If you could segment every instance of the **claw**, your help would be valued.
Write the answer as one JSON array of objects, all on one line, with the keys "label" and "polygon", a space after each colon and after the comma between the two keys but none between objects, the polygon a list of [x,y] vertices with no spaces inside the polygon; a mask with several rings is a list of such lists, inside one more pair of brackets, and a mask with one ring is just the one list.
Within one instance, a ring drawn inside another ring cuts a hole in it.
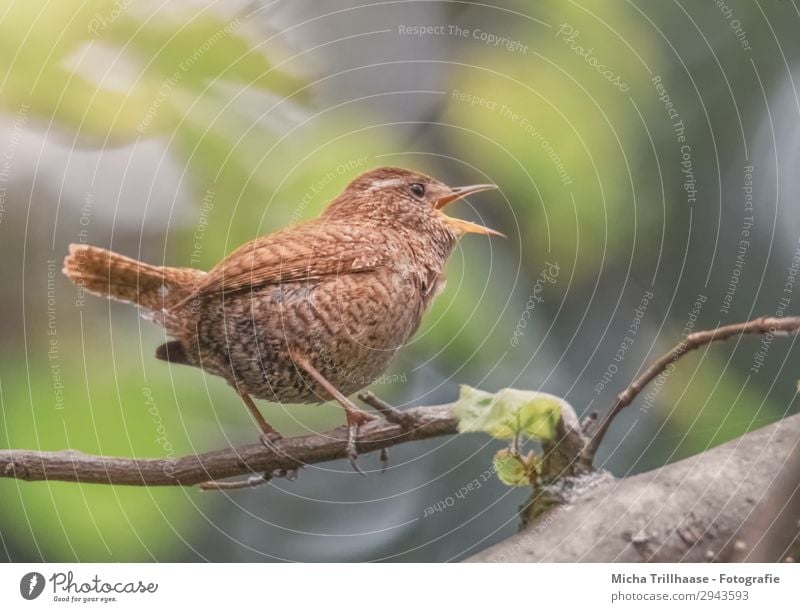
[{"label": "claw", "polygon": [[268,472],[262,475],[254,476],[241,480],[229,481],[209,481],[199,484],[200,491],[209,491],[213,490],[217,491],[232,490],[257,487],[269,483],[272,477]]},{"label": "claw", "polygon": [[276,454],[281,454],[275,443],[283,438],[282,435],[276,432],[271,432],[269,433],[261,433],[259,437],[260,442],[267,448]]},{"label": "claw", "polygon": [[381,470],[381,474],[385,473],[389,466],[389,456],[388,449],[382,448],[380,454]]},{"label": "claw", "polygon": [[351,455],[348,450],[348,459],[354,471],[362,476],[366,477],[367,475],[360,468],[357,463],[357,455]]},{"label": "claw", "polygon": [[359,467],[356,462],[358,455],[356,445],[360,426],[376,418],[373,415],[359,410],[353,410],[347,409],[346,413],[348,432],[346,450],[347,457],[351,465],[355,471],[363,476],[367,476]]},{"label": "claw", "polygon": [[359,467],[356,462],[358,455],[356,447],[356,443],[358,434],[359,424],[354,422],[348,422],[348,433],[346,449],[347,457],[352,467],[355,471],[365,477],[366,475]]}]

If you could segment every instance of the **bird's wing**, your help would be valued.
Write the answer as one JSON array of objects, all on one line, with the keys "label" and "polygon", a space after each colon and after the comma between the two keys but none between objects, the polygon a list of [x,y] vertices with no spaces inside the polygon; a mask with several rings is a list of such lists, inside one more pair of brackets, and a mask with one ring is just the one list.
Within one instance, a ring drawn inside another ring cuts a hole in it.
[{"label": "bird's wing", "polygon": [[254,240],[237,249],[216,266],[198,283],[192,296],[202,296],[218,293],[234,292],[266,285],[298,281],[311,281],[335,275],[366,272],[387,264],[391,252],[380,232],[371,231],[364,227],[328,222],[297,226]]}]

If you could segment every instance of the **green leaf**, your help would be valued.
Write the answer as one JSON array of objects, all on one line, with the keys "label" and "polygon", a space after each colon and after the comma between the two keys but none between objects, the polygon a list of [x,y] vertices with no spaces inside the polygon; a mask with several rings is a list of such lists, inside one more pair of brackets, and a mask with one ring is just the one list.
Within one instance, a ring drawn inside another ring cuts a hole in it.
[{"label": "green leaf", "polygon": [[567,402],[556,396],[541,392],[520,390],[509,388],[503,389],[494,394],[470,387],[462,384],[459,399],[454,409],[454,414],[459,420],[459,432],[484,432],[498,439],[513,439],[520,435],[542,441],[547,441],[554,438],[562,407]]},{"label": "green leaf", "polygon": [[499,479],[505,484],[509,486],[528,486],[532,485],[531,476],[534,470],[535,458],[532,454],[525,458],[514,452],[508,449],[504,449],[497,452],[493,460],[493,465]]}]

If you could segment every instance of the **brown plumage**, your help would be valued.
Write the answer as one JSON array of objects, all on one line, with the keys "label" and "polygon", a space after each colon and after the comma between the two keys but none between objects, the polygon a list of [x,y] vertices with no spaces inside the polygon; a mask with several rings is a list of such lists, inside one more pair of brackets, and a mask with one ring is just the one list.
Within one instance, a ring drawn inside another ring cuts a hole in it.
[{"label": "brown plumage", "polygon": [[379,168],[360,175],[314,220],[261,237],[240,247],[207,273],[192,269],[151,266],[100,248],[72,244],[63,272],[91,293],[141,305],[175,339],[157,348],[156,357],[170,362],[196,366],[226,379],[242,396],[260,426],[266,443],[278,435],[263,418],[249,396],[273,401],[312,403],[336,399],[344,406],[350,430],[348,450],[353,462],[358,425],[371,418],[345,398],[383,374],[393,356],[416,330],[427,307],[442,285],[444,266],[461,233],[498,234],[492,230],[445,215],[440,209],[451,201],[494,186],[485,184],[453,189],[423,174],[396,168]]}]

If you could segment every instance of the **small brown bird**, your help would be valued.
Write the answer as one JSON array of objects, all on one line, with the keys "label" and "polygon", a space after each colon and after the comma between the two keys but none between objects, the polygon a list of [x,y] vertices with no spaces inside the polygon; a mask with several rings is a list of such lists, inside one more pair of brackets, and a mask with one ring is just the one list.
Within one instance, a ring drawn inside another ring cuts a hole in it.
[{"label": "small brown bird", "polygon": [[385,371],[390,360],[418,328],[424,312],[444,283],[443,268],[459,237],[465,233],[503,235],[477,224],[445,215],[442,207],[468,195],[497,187],[485,184],[451,188],[430,177],[405,169],[382,167],[357,176],[317,219],[256,239],[238,248],[210,271],[149,265],[101,248],[73,244],[65,261],[63,273],[88,292],[141,306],[174,339],[156,348],[157,359],[199,367],[228,381],[240,395],[260,427],[265,445],[281,436],[263,417],[251,397],[279,402],[320,403],[335,398],[345,409],[348,427],[347,455],[355,468],[357,427],[374,417],[358,409],[347,396],[363,388]]}]

